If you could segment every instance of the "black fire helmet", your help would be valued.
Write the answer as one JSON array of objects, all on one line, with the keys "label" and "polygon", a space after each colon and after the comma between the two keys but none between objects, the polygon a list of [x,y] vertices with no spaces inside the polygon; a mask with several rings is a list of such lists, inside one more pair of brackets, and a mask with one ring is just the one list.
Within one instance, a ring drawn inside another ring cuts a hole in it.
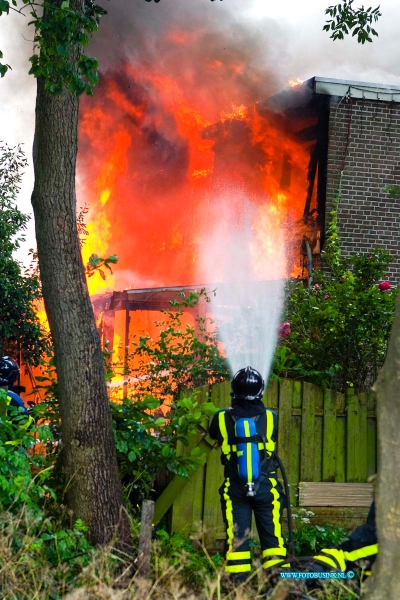
[{"label": "black fire helmet", "polygon": [[234,376],[231,383],[232,393],[233,397],[239,400],[246,400],[253,401],[261,399],[264,388],[264,381],[261,374],[256,370],[249,366],[239,370]]},{"label": "black fire helmet", "polygon": [[19,369],[17,364],[12,358],[8,356],[3,356],[5,357],[0,358],[0,379],[4,382],[3,385],[8,385],[10,387],[14,384],[18,377],[19,373]]}]

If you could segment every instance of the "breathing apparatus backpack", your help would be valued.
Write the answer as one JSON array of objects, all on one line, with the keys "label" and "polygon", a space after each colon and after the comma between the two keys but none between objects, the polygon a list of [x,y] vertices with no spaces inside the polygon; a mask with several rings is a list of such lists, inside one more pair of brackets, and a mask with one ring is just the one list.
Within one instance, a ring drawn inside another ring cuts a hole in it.
[{"label": "breathing apparatus backpack", "polygon": [[[238,474],[245,486],[247,494],[246,495],[250,497],[255,496],[262,473],[262,468],[267,459],[265,448],[266,436],[266,419],[265,414],[252,417],[247,417],[239,418],[232,414],[231,415],[235,425],[235,439]],[[257,424],[259,430],[263,431],[263,435],[257,432]],[[259,442],[263,444],[259,450]]]}]

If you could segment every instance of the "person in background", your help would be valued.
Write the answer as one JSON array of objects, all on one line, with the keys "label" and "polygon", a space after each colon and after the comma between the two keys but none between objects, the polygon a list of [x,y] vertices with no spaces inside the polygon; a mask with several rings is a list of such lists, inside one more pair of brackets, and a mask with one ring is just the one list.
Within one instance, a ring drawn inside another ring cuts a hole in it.
[{"label": "person in background", "polygon": [[19,368],[16,362],[9,356],[0,357],[0,387],[5,388],[7,393],[5,409],[8,418],[10,411],[8,407],[13,407],[17,409],[13,411],[13,415],[9,419],[13,425],[27,430],[34,421],[24,403],[20,395],[14,390],[23,391],[24,387],[15,385],[19,375]]},{"label": "person in background", "polygon": [[362,570],[364,575],[370,575],[371,569],[378,553],[378,544],[375,520],[375,502],[373,501],[370,507],[365,524],[357,527],[350,533],[348,539],[336,546],[331,548],[325,548],[318,553],[313,559],[314,565],[318,565],[325,570],[349,571]]},{"label": "person in background", "polygon": [[264,381],[260,373],[250,366],[237,371],[232,380],[231,407],[220,410],[213,415],[209,430],[210,437],[216,440],[221,449],[221,461],[224,466],[224,481],[220,491],[222,510],[227,533],[226,544],[226,572],[230,574],[236,585],[246,580],[251,570],[251,559],[249,541],[252,515],[253,511],[261,545],[264,570],[276,566],[288,566],[281,563],[287,554],[282,535],[281,515],[285,500],[276,472],[277,466],[274,455],[277,438],[278,422],[277,414],[263,405],[262,398],[264,387]]}]

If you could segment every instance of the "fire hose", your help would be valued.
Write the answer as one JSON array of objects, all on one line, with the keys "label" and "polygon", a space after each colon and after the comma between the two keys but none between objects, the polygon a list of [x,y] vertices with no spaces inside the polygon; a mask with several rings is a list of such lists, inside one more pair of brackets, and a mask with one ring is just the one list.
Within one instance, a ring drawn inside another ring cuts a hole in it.
[{"label": "fire hose", "polygon": [[275,454],[275,458],[278,464],[282,476],[286,498],[287,499],[286,508],[288,524],[289,548],[289,555],[295,556],[294,544],[293,535],[293,527],[291,510],[290,499],[290,493],[288,481],[285,469],[283,464],[278,454]]}]

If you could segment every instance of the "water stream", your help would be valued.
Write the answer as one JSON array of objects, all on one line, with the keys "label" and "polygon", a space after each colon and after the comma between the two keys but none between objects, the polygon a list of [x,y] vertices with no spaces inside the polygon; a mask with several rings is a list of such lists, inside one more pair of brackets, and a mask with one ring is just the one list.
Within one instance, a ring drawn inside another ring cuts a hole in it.
[{"label": "water stream", "polygon": [[231,201],[219,202],[208,237],[207,242],[203,247],[201,259],[203,281],[215,282],[216,295],[211,294],[212,310],[232,373],[243,367],[250,366],[260,371],[264,378],[268,377],[277,341],[277,331],[282,310],[285,272],[285,248],[283,235],[273,208],[273,202],[269,200],[255,206],[242,197],[240,214],[238,218],[237,204]]}]

